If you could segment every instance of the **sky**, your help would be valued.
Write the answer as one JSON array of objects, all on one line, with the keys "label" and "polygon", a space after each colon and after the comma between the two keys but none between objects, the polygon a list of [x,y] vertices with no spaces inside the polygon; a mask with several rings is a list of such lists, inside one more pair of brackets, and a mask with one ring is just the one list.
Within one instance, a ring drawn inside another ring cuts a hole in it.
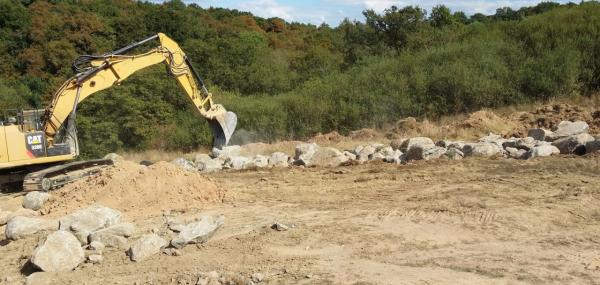
[{"label": "sky", "polygon": [[[307,0],[300,1],[284,0],[251,0],[247,1],[237,0],[184,0],[185,3],[194,3],[204,8],[213,7],[220,7],[252,12],[255,15],[266,18],[277,17],[290,21],[315,24],[327,23],[331,26],[336,26],[345,18],[363,21],[362,10],[371,9],[380,12],[393,5],[400,7],[415,5],[425,9],[429,12],[434,5],[444,4],[453,11],[462,11],[469,15],[476,13],[493,14],[498,7],[509,7],[516,9],[525,6],[533,6],[542,1],[530,0],[467,0],[463,1],[451,0],[427,0],[419,1],[407,0],[403,1],[385,0]],[[564,3],[569,1],[555,1],[554,2]]]}]

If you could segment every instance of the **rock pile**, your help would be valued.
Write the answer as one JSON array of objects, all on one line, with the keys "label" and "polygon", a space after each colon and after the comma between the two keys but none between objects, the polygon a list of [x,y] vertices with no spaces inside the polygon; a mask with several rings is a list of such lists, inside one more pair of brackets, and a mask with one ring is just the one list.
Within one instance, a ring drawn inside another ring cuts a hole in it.
[{"label": "rock pile", "polygon": [[269,156],[257,155],[252,157],[240,156],[241,150],[240,146],[228,146],[221,149],[213,149],[212,153],[198,155],[194,162],[181,158],[172,162],[186,169],[194,171],[213,172],[225,169],[232,169],[236,170],[295,166],[316,167],[334,167],[351,163],[362,163],[372,161],[382,161],[390,163],[400,164],[416,160],[431,160],[443,158],[456,160],[471,156],[476,157],[500,157],[518,159],[525,159],[549,156],[559,154],[573,154],[582,155],[600,150],[600,140],[587,133],[590,129],[587,123],[582,121],[563,121],[556,126],[553,131],[538,128],[529,130],[527,137],[519,138],[515,137],[505,138],[499,135],[493,134],[480,138],[477,142],[454,141],[442,140],[435,142],[431,139],[426,137],[417,137],[393,140],[389,145],[374,143],[358,146],[352,149],[342,151],[331,147],[321,147],[315,143],[302,143],[297,145],[293,157],[280,152],[276,152]]}]

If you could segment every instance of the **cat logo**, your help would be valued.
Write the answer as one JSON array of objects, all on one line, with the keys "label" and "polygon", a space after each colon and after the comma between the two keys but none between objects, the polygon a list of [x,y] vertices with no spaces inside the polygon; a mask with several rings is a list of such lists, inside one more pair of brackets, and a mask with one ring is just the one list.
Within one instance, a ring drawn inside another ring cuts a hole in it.
[{"label": "cat logo", "polygon": [[30,145],[34,145],[41,144],[42,142],[42,135],[32,135],[27,137],[27,143]]}]

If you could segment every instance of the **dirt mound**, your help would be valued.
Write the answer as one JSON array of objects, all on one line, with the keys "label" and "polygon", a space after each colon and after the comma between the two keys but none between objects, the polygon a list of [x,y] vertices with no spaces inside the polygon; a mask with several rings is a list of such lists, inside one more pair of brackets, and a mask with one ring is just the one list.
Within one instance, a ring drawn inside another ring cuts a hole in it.
[{"label": "dirt mound", "polygon": [[46,205],[44,210],[51,215],[61,215],[94,204],[99,204],[122,211],[129,217],[149,216],[162,213],[163,210],[190,208],[199,208],[212,203],[220,203],[229,196],[228,192],[212,180],[198,173],[191,172],[166,162],[160,162],[147,167],[128,161],[122,161],[98,175],[66,186],[52,193],[55,199]]},{"label": "dirt mound", "polygon": [[590,126],[590,133],[600,133],[600,111],[587,111],[578,106],[574,106],[569,104],[562,103],[543,106],[531,112],[523,112],[516,114],[519,127],[513,130],[513,132],[509,135],[519,136],[523,136],[527,134],[528,129],[533,128],[543,128],[551,130],[555,128],[561,121],[586,121]]},{"label": "dirt mound", "polygon": [[325,133],[327,134],[318,133],[310,140],[318,143],[324,143],[339,142],[346,139],[346,137],[340,134],[336,131],[331,131],[333,132]]},{"label": "dirt mound", "polygon": [[370,140],[376,138],[380,136],[378,132],[376,130],[368,128],[363,128],[363,129],[352,131],[349,133],[348,137],[354,140]]}]

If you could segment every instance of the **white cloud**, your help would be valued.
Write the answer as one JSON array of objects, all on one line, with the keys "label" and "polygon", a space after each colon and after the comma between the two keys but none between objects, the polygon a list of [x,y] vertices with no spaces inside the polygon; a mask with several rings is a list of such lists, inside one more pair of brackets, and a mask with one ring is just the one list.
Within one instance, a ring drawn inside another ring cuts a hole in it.
[{"label": "white cloud", "polygon": [[257,0],[253,1],[245,1],[241,4],[240,4],[238,9],[251,12],[259,16],[267,18],[274,17],[278,17],[283,19],[287,21],[293,21],[294,8],[289,6],[285,6],[280,4],[275,0]]}]

